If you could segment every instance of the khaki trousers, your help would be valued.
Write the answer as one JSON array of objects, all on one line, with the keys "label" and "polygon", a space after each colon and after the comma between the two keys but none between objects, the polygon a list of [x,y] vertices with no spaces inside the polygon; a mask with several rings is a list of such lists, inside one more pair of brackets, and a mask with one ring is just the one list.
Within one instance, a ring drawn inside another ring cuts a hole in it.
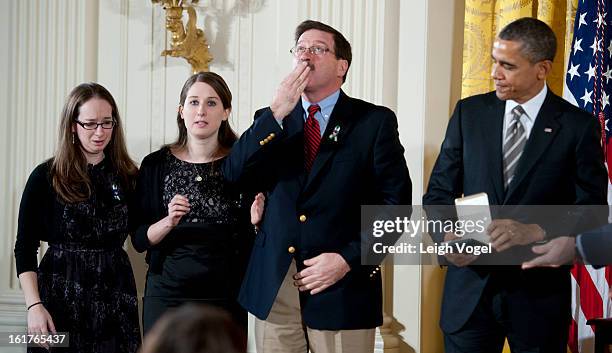
[{"label": "khaki trousers", "polygon": [[306,353],[309,347],[312,353],[372,353],[374,349],[374,341],[375,329],[345,330],[332,331],[328,330],[317,330],[306,327],[302,321],[300,307],[298,289],[293,285],[294,281],[292,277],[297,271],[293,260],[280,288],[267,320],[255,319],[255,336],[257,353]]}]

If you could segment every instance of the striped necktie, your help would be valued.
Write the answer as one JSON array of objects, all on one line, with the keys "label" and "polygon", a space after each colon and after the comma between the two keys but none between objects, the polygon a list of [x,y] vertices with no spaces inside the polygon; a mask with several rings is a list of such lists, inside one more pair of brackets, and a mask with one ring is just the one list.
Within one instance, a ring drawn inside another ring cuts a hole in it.
[{"label": "striped necktie", "polygon": [[519,104],[510,112],[511,120],[508,126],[505,140],[503,146],[504,185],[507,189],[514,176],[515,171],[525,146],[527,139],[526,131],[519,118],[526,112]]},{"label": "striped necktie", "polygon": [[313,104],[308,107],[308,116],[305,123],[304,130],[304,152],[305,168],[308,173],[311,169],[318,151],[321,139],[320,126],[318,122],[315,117],[315,113],[320,110],[319,105]]}]

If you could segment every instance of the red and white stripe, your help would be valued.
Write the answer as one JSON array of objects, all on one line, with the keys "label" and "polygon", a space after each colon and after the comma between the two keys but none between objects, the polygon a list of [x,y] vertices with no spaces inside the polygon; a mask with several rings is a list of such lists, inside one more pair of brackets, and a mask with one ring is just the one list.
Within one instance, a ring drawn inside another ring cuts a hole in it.
[{"label": "red and white stripe", "polygon": [[586,324],[587,320],[594,318],[609,317],[612,315],[612,303],[609,298],[609,289],[612,282],[612,272],[610,267],[596,269],[589,265],[577,264],[572,269],[572,315],[573,319],[570,329],[569,346],[572,353],[592,353],[594,349],[594,333],[593,328]]}]

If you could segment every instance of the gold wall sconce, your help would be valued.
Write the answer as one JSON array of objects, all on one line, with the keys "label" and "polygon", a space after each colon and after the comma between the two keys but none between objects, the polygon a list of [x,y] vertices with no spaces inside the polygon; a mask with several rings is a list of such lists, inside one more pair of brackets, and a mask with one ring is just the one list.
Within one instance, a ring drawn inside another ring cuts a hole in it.
[{"label": "gold wall sconce", "polygon": [[[206,37],[203,31],[196,26],[197,15],[193,5],[199,0],[191,0],[189,4],[184,4],[184,0],[152,0],[153,3],[160,3],[166,12],[166,29],[171,33],[170,44],[170,49],[165,50],[160,54],[164,56],[181,57],[186,59],[191,66],[193,73],[204,71],[209,71],[209,64],[213,59],[210,53]],[[185,9],[188,14],[188,20],[186,25],[183,24],[182,16]]]}]

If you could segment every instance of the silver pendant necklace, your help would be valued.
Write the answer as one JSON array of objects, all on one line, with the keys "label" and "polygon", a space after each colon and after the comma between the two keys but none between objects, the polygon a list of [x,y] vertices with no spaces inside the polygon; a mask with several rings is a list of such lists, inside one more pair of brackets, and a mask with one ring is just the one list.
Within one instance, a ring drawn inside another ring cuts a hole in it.
[{"label": "silver pendant necklace", "polygon": [[201,168],[197,163],[193,163],[194,172],[195,176],[194,180],[197,182],[201,182],[203,179],[202,174],[203,176],[203,172]]}]

